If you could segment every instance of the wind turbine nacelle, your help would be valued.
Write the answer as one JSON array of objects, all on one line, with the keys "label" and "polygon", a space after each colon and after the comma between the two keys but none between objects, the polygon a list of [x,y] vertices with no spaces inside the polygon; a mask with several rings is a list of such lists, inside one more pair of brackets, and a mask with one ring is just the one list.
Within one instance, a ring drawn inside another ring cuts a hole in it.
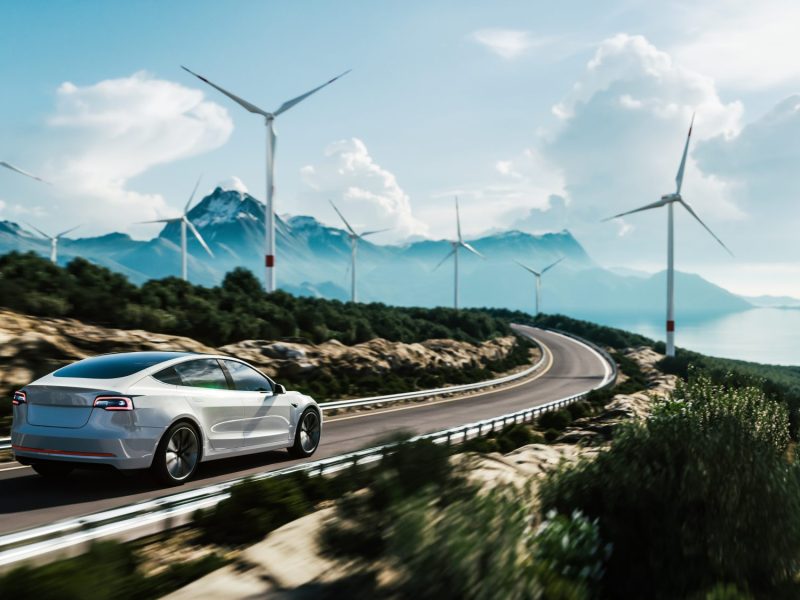
[{"label": "wind turbine nacelle", "polygon": [[667,194],[662,196],[661,199],[662,201],[673,202],[680,201],[682,197],[678,194],[672,193],[671,194]]}]

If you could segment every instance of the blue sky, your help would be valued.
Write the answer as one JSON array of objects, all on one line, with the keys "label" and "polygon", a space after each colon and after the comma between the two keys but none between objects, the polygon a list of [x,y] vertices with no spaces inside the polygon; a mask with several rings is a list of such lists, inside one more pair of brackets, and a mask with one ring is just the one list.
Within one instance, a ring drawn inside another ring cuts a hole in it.
[{"label": "blue sky", "polygon": [[267,110],[348,68],[354,72],[278,118],[278,212],[307,213],[335,225],[328,198],[336,200],[356,225],[393,228],[382,241],[396,241],[411,235],[441,237],[453,235],[452,195],[461,196],[464,227],[469,236],[516,226],[533,232],[569,227],[600,263],[655,271],[664,267],[665,213],[634,215],[621,222],[599,223],[603,217],[648,203],[671,190],[691,112],[698,114],[683,195],[737,256],[730,259],[698,225],[679,214],[677,265],[741,293],[800,294],[800,248],[797,244],[800,142],[800,75],[794,26],[800,19],[800,6],[787,0],[757,3],[735,1],[687,2],[309,2],[5,2],[0,28],[0,75],[0,158],[47,177],[55,185],[43,186],[7,171],[0,173],[0,217],[58,231],[81,222],[84,235],[123,230],[142,238],[158,231],[132,222],[172,215],[182,205],[200,172],[203,191],[235,177],[259,199],[264,190],[264,129],[262,121],[179,69],[182,63]]}]

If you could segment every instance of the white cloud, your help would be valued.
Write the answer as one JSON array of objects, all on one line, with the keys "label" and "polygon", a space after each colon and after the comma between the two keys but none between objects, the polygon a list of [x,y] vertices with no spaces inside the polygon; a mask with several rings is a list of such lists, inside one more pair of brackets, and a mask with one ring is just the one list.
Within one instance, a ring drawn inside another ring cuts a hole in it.
[{"label": "white cloud", "polygon": [[304,166],[299,172],[305,189],[300,192],[297,204],[298,211],[316,215],[331,215],[326,221],[340,228],[341,224],[327,200],[333,200],[356,230],[391,228],[389,232],[381,235],[384,240],[401,240],[413,235],[425,235],[428,227],[412,214],[409,197],[400,186],[392,173],[375,162],[371,156],[364,142],[357,138],[351,138],[334,142],[325,147],[323,160],[317,164]]},{"label": "white cloud", "polygon": [[[708,225],[724,238],[746,214],[736,200],[737,182],[699,169],[692,151],[701,140],[717,137],[728,139],[740,132],[743,109],[739,102],[725,102],[720,99],[713,80],[675,61],[643,37],[620,34],[603,41],[572,88],[554,108],[557,124],[543,133],[538,143],[539,152],[563,173],[565,193],[570,200],[570,227],[600,260],[618,261],[635,248],[637,255],[663,255],[665,214],[656,210],[634,215],[621,222],[601,224],[602,219],[649,203],[674,190],[676,173],[692,112],[697,113],[693,134],[694,144],[688,158],[683,193]],[[678,223],[681,248],[713,250],[714,241],[696,224],[692,224],[681,213]]]},{"label": "white cloud", "polygon": [[511,60],[517,58],[531,48],[540,46],[546,44],[547,40],[540,38],[534,38],[528,31],[505,29],[495,29],[483,29],[473,32],[470,37],[474,41],[482,45],[497,55],[507,60]]},{"label": "white cloud", "polygon": [[689,34],[679,37],[671,51],[676,59],[714,77],[720,84],[740,89],[753,90],[783,84],[800,82],[800,69],[796,60],[800,46],[796,25],[800,20],[800,5],[794,0],[771,0],[767,2],[754,2],[747,0],[719,0],[715,2],[693,3],[686,6],[679,28]]},{"label": "white cloud", "polygon": [[520,228],[537,232],[563,229],[566,225],[563,209],[545,216],[553,205],[553,197],[562,209],[566,195],[563,176],[559,168],[544,157],[537,149],[528,148],[514,158],[499,160],[494,163],[494,171],[498,176],[486,183],[449,189],[435,194],[433,198],[447,201],[427,204],[419,208],[419,214],[426,222],[435,224],[434,237],[452,237],[453,217],[452,197],[456,196],[466,201],[461,204],[462,229],[466,235],[473,237],[502,228]]},{"label": "white cloud", "polygon": [[169,211],[163,198],[158,194],[138,192],[130,188],[130,180],[155,166],[203,153],[225,144],[233,129],[233,124],[224,107],[205,100],[202,92],[169,81],[157,79],[145,72],[138,72],[129,77],[106,80],[82,87],[66,81],[57,89],[57,108],[49,123],[65,149],[48,174],[61,191],[84,200],[74,211],[84,218],[103,223],[103,229],[127,229],[131,222],[155,217]]}]

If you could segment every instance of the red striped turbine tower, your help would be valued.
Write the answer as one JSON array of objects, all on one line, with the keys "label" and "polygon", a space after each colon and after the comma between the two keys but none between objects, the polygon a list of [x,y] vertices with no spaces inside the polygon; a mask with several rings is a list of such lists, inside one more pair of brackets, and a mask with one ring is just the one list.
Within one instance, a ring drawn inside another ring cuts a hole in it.
[{"label": "red striped turbine tower", "polygon": [[675,355],[675,346],[674,341],[675,331],[674,308],[674,221],[673,206],[677,203],[683,206],[729,254],[733,255],[725,245],[699,217],[689,204],[682,198],[681,193],[685,167],[694,118],[693,114],[681,161],[676,177],[676,192],[664,195],[658,201],[630,211],[624,212],[608,218],[607,221],[638,212],[668,206],[668,241],[667,264],[667,306],[666,329],[666,355],[671,357]]},{"label": "red striped turbine tower", "polygon": [[222,93],[250,112],[264,117],[267,128],[266,160],[267,164],[266,186],[265,223],[265,265],[266,269],[265,280],[267,293],[276,290],[275,259],[275,226],[274,177],[274,159],[276,147],[276,133],[274,127],[275,118],[318,91],[350,72],[349,70],[333,78],[321,85],[303,94],[285,102],[275,112],[268,112],[220,87],[202,76],[182,66],[183,69]]}]

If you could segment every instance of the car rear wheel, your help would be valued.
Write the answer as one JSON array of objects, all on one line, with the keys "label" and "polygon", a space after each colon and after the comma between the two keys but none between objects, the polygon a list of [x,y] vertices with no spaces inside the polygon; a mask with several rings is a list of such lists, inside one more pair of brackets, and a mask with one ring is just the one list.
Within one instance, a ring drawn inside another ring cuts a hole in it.
[{"label": "car rear wheel", "polygon": [[151,468],[151,472],[158,481],[169,486],[181,485],[195,474],[200,461],[200,437],[195,427],[188,423],[181,422],[172,426],[161,439],[156,451]]},{"label": "car rear wheel", "polygon": [[41,476],[51,479],[62,479],[66,477],[74,470],[74,466],[70,464],[55,462],[42,462],[31,465],[34,470]]},{"label": "car rear wheel", "polygon": [[317,450],[321,436],[321,420],[318,412],[312,408],[308,408],[302,414],[296,431],[294,445],[288,449],[292,457],[301,458],[310,456]]}]

